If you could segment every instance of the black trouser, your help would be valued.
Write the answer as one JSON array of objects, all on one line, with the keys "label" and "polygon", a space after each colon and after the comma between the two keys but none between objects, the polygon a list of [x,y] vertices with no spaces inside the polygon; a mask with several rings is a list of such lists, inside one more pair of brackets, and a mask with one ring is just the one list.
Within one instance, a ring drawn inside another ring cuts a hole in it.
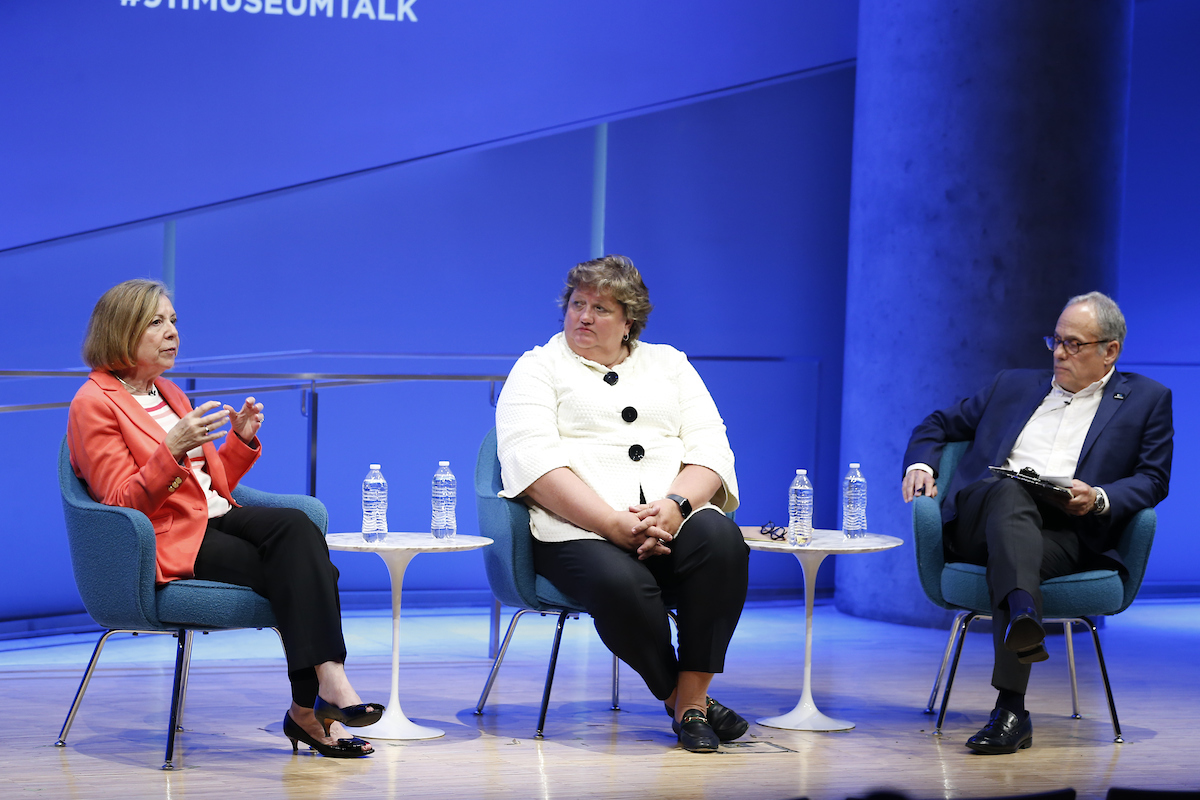
[{"label": "black trouser", "polygon": [[347,655],[341,628],[340,601],[337,588],[338,570],[331,562],[324,536],[314,523],[300,510],[257,507],[236,507],[222,517],[210,519],[194,565],[195,578],[247,586],[270,601],[284,645],[294,701],[301,706],[312,707],[317,697],[318,686],[315,665],[329,661],[344,662]]},{"label": "black trouser", "polygon": [[[535,570],[582,604],[594,620],[598,634],[607,647],[642,676],[654,696],[665,701],[676,688],[678,671],[723,672],[725,654],[743,608],[747,591],[749,550],[737,525],[715,509],[704,509],[693,515],[670,545],[671,553],[638,561],[637,556],[603,540],[583,540],[555,543],[534,542]],[[666,608],[677,607],[678,657],[672,644]]]},{"label": "black trouser", "polygon": [[1041,581],[1080,571],[1095,558],[1079,539],[1073,517],[1058,507],[1037,499],[1019,482],[1009,479],[987,478],[964,487],[957,495],[958,518],[948,529],[949,556],[956,560],[985,566],[992,610],[995,658],[992,683],[995,688],[1025,694],[1032,665],[1020,663],[1016,654],[1005,648],[1003,640],[1010,616],[1004,598],[1015,589],[1022,589],[1032,595],[1039,617],[1042,611]]}]

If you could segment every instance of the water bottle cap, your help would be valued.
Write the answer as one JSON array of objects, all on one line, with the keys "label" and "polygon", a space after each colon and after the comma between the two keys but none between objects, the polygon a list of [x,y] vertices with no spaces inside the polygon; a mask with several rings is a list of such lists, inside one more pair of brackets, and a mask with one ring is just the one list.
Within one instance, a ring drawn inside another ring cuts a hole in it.
[{"label": "water bottle cap", "polygon": [[805,475],[807,474],[807,470],[805,469],[797,469],[796,472],[797,475]]},{"label": "water bottle cap", "polygon": [[440,466],[449,466],[451,462],[447,461],[439,461],[438,464]]},{"label": "water bottle cap", "polygon": [[381,469],[381,465],[379,464],[370,464],[369,467],[370,470],[377,470]]},{"label": "water bottle cap", "polygon": [[858,462],[852,462],[848,465],[850,469],[859,469],[860,467],[860,463]]}]

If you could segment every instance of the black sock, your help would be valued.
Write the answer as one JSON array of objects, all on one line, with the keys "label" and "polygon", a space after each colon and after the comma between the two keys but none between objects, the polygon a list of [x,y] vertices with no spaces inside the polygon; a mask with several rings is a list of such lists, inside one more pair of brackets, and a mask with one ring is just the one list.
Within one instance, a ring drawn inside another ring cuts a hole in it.
[{"label": "black sock", "polygon": [[1027,591],[1020,589],[1013,589],[1006,597],[1006,603],[1008,608],[1011,612],[1018,609],[1035,609],[1036,607],[1033,598]]},{"label": "black sock", "polygon": [[1000,689],[996,703],[996,708],[1001,708],[1009,711],[1019,718],[1023,718],[1025,713],[1024,700],[1024,694],[1015,692],[1008,690]]}]

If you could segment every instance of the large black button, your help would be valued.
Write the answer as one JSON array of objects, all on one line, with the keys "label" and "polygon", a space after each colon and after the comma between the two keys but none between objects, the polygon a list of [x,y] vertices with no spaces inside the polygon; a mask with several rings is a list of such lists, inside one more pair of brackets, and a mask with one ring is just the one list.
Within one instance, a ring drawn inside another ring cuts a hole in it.
[{"label": "large black button", "polygon": [[636,408],[629,406],[623,409],[621,413],[622,419],[628,423],[632,423],[637,419],[638,415]]},{"label": "large black button", "polygon": [[616,385],[619,379],[619,375],[613,371],[609,371],[603,378],[604,381],[611,386]]},{"label": "large black button", "polygon": [[636,462],[642,460],[645,454],[644,448],[639,444],[635,444],[630,447],[628,452],[631,459]]}]

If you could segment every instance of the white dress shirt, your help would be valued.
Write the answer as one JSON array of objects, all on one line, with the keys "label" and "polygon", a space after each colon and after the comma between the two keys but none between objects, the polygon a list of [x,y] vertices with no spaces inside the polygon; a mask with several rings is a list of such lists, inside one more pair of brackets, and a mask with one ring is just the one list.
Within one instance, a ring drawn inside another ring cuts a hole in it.
[{"label": "white dress shirt", "polygon": [[[634,342],[629,357],[611,369],[572,352],[562,332],[545,344],[526,352],[512,368],[497,404],[496,426],[503,485],[502,497],[519,498],[532,483],[555,468],[568,467],[614,509],[624,510],[644,496],[648,502],[663,498],[684,465],[695,464],[712,469],[723,483],[707,507],[729,512],[738,506],[738,487],[725,426],[704,384],[683,353],[667,345]],[[548,542],[603,538],[539,507],[530,506],[531,530],[537,540]],[[633,461],[629,449],[637,444],[645,454]],[[611,385],[603,379],[608,372],[616,372],[618,381]],[[629,423],[626,409],[636,410],[636,419]]]}]

